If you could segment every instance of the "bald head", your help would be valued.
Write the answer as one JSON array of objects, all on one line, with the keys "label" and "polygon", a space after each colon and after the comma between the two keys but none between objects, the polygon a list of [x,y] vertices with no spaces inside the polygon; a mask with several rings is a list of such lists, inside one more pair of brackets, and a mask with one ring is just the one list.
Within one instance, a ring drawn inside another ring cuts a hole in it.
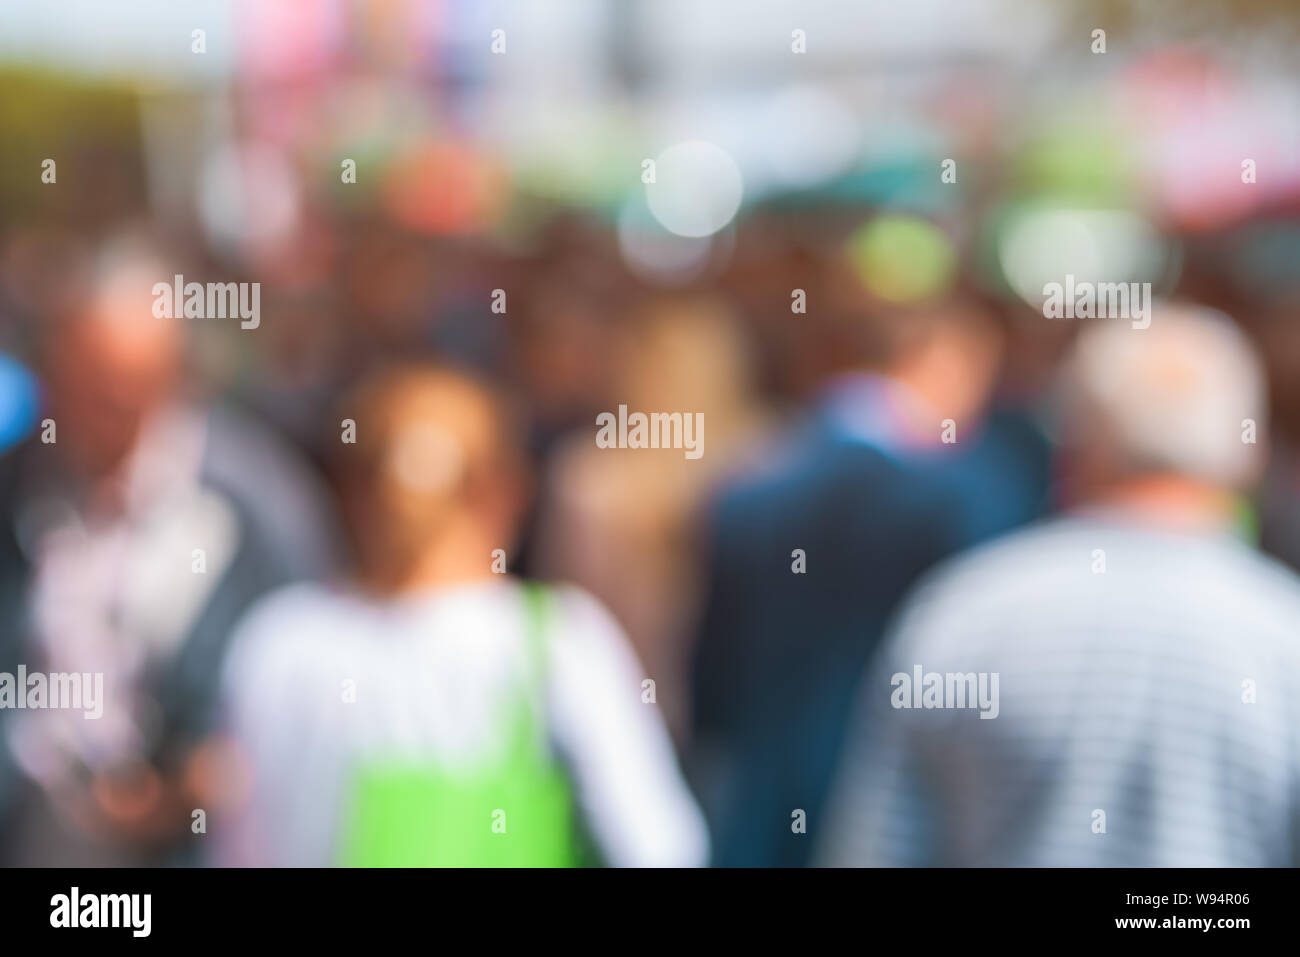
[{"label": "bald head", "polygon": [[1246,441],[1248,419],[1255,423],[1257,442],[1263,443],[1266,418],[1265,380],[1262,366],[1248,340],[1226,316],[1191,306],[1158,305],[1150,327],[1138,330],[1120,323],[1101,323],[1087,327],[1077,341],[1067,366],[1067,406],[1069,435],[1078,453],[1113,480],[1144,474],[1175,475],[1227,490],[1241,489],[1256,479],[1263,465],[1262,444]]}]

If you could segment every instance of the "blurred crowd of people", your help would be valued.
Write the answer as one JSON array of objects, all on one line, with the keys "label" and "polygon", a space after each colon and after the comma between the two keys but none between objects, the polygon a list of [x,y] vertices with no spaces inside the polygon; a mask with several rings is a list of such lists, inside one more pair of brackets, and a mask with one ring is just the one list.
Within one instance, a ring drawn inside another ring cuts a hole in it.
[{"label": "blurred crowd of people", "polygon": [[[1100,95],[1129,126],[1081,106],[1060,129],[1010,129],[961,68],[904,87],[944,141],[881,122],[897,152],[752,196],[702,238],[665,227],[639,160],[610,164],[634,198],[609,204],[536,188],[462,128],[431,126],[410,86],[339,83],[313,58],[230,92],[230,113],[96,91],[71,116],[88,125],[54,150],[39,123],[14,138],[33,158],[0,212],[0,673],[103,674],[103,715],[0,702],[0,864],[554,864],[776,866],[831,864],[1300,864],[1300,230],[1300,166],[1275,141],[1246,136],[1271,101],[1260,96],[1238,126],[1239,78],[1199,54],[1176,50],[1139,60]],[[1037,290],[1069,273],[1089,282],[1149,281],[1156,293],[1149,329],[1118,319],[1049,319]],[[703,417],[706,450],[601,447],[596,417],[620,408]],[[154,285],[188,280],[260,284],[260,322],[158,315]],[[791,169],[823,158],[847,114],[805,89],[793,102],[827,134],[804,156],[780,112]],[[714,199],[732,173],[713,151],[688,199]],[[221,149],[194,149],[203,115]],[[39,179],[46,151],[59,153],[58,178]],[[942,682],[973,679],[956,706]],[[19,74],[24,97],[53,80]]]},{"label": "blurred crowd of people", "polygon": [[[819,861],[1280,863],[1296,806],[1287,783],[1300,767],[1294,574],[1256,555],[1261,541],[1294,562],[1297,487],[1288,389],[1297,359],[1209,307],[1158,303],[1149,330],[1110,320],[1050,321],[961,284],[903,305],[879,298],[862,278],[847,241],[790,244],[791,225],[758,217],[737,229],[736,271],[676,292],[650,288],[622,270],[592,223],[561,216],[542,253],[513,263],[460,248],[449,292],[427,299],[428,275],[447,275],[442,249],[389,230],[383,269],[318,293],[362,300],[310,316],[269,285],[259,331],[154,316],[151,286],[183,266],[136,228],[93,242],[18,230],[5,243],[10,258],[35,241],[61,256],[5,363],[3,668],[105,674],[104,719],[51,711],[0,711],[4,850],[8,863],[342,863],[357,769],[430,752],[460,763],[502,746],[499,720],[528,659],[529,579],[571,583],[553,592],[538,729],[566,780],[594,860],[623,864],[799,865]],[[889,709],[889,673],[913,666],[1002,675],[999,719]],[[599,449],[594,416],[618,405],[705,414],[708,454],[694,461],[671,449]],[[207,336],[259,335],[259,368],[216,395],[192,347]],[[380,773],[371,819],[402,821],[425,791]],[[913,600],[885,655],[881,645],[916,584],[948,558],[1010,533],[1007,544],[974,552]],[[1087,843],[1093,807],[1131,815],[1122,841]],[[406,846],[370,822],[366,847]],[[1241,681],[1259,682],[1259,705],[1241,705]],[[789,308],[796,286],[811,304],[803,315]],[[509,290],[506,312],[489,307],[496,288]],[[929,800],[902,778],[920,773]]]}]

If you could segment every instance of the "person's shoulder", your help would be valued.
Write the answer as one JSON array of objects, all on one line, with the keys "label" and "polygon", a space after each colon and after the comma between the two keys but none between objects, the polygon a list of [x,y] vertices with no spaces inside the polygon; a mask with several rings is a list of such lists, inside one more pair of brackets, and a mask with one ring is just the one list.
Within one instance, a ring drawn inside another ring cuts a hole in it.
[{"label": "person's shoulder", "polygon": [[546,648],[549,679],[556,693],[566,698],[587,702],[608,701],[640,694],[645,680],[645,671],[633,646],[619,622],[600,600],[582,588],[569,584],[546,585],[553,598],[553,614],[547,631]]},{"label": "person's shoulder", "polygon": [[[1076,564],[1086,571],[1089,552],[1083,547],[1094,541],[1070,519],[1057,519],[1041,521],[983,542],[942,561],[919,578],[900,611],[893,631],[910,633],[966,629],[967,625],[1021,606],[1039,606],[1043,596],[1063,587],[1073,587],[1069,581]],[[1078,564],[1073,559],[1082,554]]]},{"label": "person's shoulder", "polygon": [[[1277,617],[1284,617],[1291,622],[1300,621],[1300,576],[1289,566],[1271,556],[1243,544],[1232,548],[1242,581],[1238,587],[1251,587],[1258,595],[1258,600],[1271,606],[1271,614]],[[1228,587],[1233,587],[1233,583],[1228,583]]]},{"label": "person's shoulder", "polygon": [[271,590],[251,604],[244,617],[244,624],[250,627],[274,627],[283,621],[320,616],[328,617],[334,607],[343,601],[335,590],[322,583],[314,582],[295,582]]},{"label": "person's shoulder", "polygon": [[1087,538],[1085,532],[1073,520],[1056,518],[1040,521],[975,545],[936,566],[924,579],[923,586],[938,591],[985,590],[990,583],[1020,581],[1027,575],[1050,575],[1056,568],[1049,558],[1075,549],[1079,541]]},{"label": "person's shoulder", "polygon": [[1099,551],[1123,557],[1125,565],[1122,581],[1143,592],[1184,595],[1187,602],[1211,605],[1227,602],[1235,606],[1245,595],[1251,596],[1251,604],[1275,619],[1300,615],[1300,577],[1282,564],[1237,540],[1174,535],[1074,516],[1043,520],[976,546],[936,566],[918,583],[912,604],[938,612],[951,607],[967,617],[973,608],[1012,607],[1022,602],[1041,607],[1047,596],[1078,591],[1081,581],[1091,578],[1091,567]]},{"label": "person's shoulder", "polygon": [[579,586],[569,583],[552,583],[543,586],[553,598],[553,616],[550,627],[551,645],[559,657],[583,662],[585,666],[604,667],[612,664],[622,667],[630,665],[636,657],[625,631],[613,613],[595,596]]},{"label": "person's shoulder", "polygon": [[256,543],[284,563],[293,577],[322,577],[339,567],[340,535],[332,506],[320,477],[302,453],[271,427],[225,399],[191,410],[204,421],[204,444],[200,470],[200,481],[227,497],[242,514]]},{"label": "person's shoulder", "polygon": [[282,658],[302,658],[297,653],[304,645],[311,642],[325,630],[339,622],[342,610],[340,598],[328,587],[314,582],[298,582],[274,589],[253,602],[236,623],[231,641],[230,660],[232,669],[260,668]]},{"label": "person's shoulder", "polygon": [[886,474],[894,471],[881,453],[867,445],[848,443],[836,437],[819,417],[808,412],[758,441],[721,476],[707,509],[711,524],[720,531],[737,530],[777,519],[784,507],[804,505],[823,498],[822,489],[850,482],[859,486],[873,473]]},{"label": "person's shoulder", "polygon": [[613,641],[623,641],[622,629],[611,611],[595,596],[578,585],[570,583],[558,583],[544,586],[553,595],[563,633],[575,635],[584,640]]}]

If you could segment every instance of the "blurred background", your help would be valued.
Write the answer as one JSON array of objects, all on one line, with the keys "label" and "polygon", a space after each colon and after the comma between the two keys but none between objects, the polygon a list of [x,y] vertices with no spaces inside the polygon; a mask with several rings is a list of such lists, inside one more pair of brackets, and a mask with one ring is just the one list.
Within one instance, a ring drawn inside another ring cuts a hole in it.
[{"label": "blurred background", "polygon": [[[213,593],[179,598],[162,577],[141,573],[142,606],[167,605],[185,636],[172,650],[140,657],[145,718],[87,750],[147,752],[154,766],[200,780],[224,637],[252,598],[283,580],[329,576],[346,559],[329,493],[338,397],[386,360],[425,357],[478,373],[522,412],[533,481],[530,507],[509,558],[513,573],[576,582],[606,604],[629,637],[715,831],[715,854],[743,839],[717,833],[731,767],[746,760],[736,727],[765,725],[762,691],[789,662],[750,675],[708,635],[744,633],[719,595],[713,517],[732,482],[806,453],[785,440],[845,371],[865,365],[943,384],[971,457],[964,480],[988,504],[969,542],[1050,513],[1060,501],[1053,380],[1078,324],[1042,318],[1042,284],[1064,276],[1151,283],[1156,297],[1192,301],[1229,315],[1257,346],[1269,373],[1269,469],[1241,507],[1254,542],[1300,566],[1300,6],[1280,0],[1082,3],[990,0],[839,3],[832,0],[580,0],[559,4],[457,0],[57,1],[0,6],[0,497],[11,541],[1,592],[12,662],[22,635],[86,631],[82,624],[30,626],[78,614],[85,550],[48,544],[64,505],[49,502],[54,479],[21,463],[55,407],[62,445],[83,421],[88,445],[60,477],[82,491],[114,448],[144,443],[143,429],[117,424],[178,399],[225,409],[229,445],[192,453],[238,505],[236,524],[264,535],[234,536]],[[83,274],[102,295],[143,256],[167,263],[154,279],[261,283],[261,324],[186,320],[175,366],[107,337],[50,338]],[[623,404],[632,409],[704,412],[706,453],[596,451],[594,416]],[[42,766],[43,745],[13,745],[0,767],[0,807],[12,859],[56,862],[60,815],[13,836],[32,781],[55,793],[66,771]],[[90,828],[110,862],[154,860],[170,838],[149,832],[161,784],[135,774],[95,792],[109,824]],[[883,528],[874,552],[914,563],[872,614],[879,620],[929,559],[906,557],[917,529]],[[796,712],[849,693],[794,676],[782,695]],[[801,727],[798,752],[817,734],[828,767],[838,746],[834,718]],[[186,445],[161,438],[157,482],[171,481]],[[803,514],[809,540],[835,534],[833,515]],[[913,361],[911,335],[948,345]],[[732,862],[804,863],[779,850]],[[797,541],[776,555],[784,574]]]}]

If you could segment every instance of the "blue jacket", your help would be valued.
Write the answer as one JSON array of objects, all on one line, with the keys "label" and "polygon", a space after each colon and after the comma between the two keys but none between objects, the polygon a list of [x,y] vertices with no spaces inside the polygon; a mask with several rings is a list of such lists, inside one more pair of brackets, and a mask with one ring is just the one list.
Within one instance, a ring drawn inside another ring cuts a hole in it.
[{"label": "blue jacket", "polygon": [[[899,444],[843,429],[836,409],[827,404],[796,430],[780,465],[724,487],[708,514],[710,582],[694,654],[693,765],[713,831],[715,864],[722,866],[796,866],[806,864],[834,771],[853,697],[868,659],[905,591],[926,569],[950,554],[1037,517],[1043,511],[1050,479],[1049,452],[1044,438],[1022,417],[995,413],[976,433],[931,451],[900,451]],[[807,570],[796,573],[794,550],[802,549]],[[796,827],[802,810],[806,834]]]}]

